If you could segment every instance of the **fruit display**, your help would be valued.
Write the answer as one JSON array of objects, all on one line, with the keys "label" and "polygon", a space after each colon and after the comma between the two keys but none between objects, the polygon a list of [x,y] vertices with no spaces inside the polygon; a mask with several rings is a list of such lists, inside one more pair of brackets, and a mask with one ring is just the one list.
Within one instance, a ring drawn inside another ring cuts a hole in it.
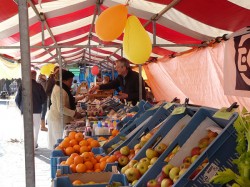
[{"label": "fruit display", "polygon": [[[129,182],[136,184],[136,181],[140,179],[143,175],[157,160],[160,155],[166,150],[167,146],[166,144],[162,143],[158,145],[153,149],[153,148],[146,149],[146,157],[142,158],[139,160],[130,160],[121,170],[121,172],[125,174]],[[128,149],[123,151],[127,152],[129,151],[129,147],[126,148]]]},{"label": "fruit display", "polygon": [[[176,154],[180,149],[180,147],[176,146],[168,156],[164,160],[167,164],[163,166],[161,173],[158,175],[156,179],[149,180],[147,183],[147,187],[151,187],[153,183],[161,187],[168,187],[173,185],[187,170],[196,160],[199,156],[217,136],[219,134],[208,129],[206,136],[202,138],[198,141],[198,145],[192,148],[190,152],[182,161],[181,165],[178,166],[171,163],[171,160]],[[208,159],[205,159],[200,166],[198,166],[189,178],[192,179],[205,167],[208,162]]]},{"label": "fruit display", "polygon": [[100,147],[100,145],[99,141],[92,138],[86,138],[85,140],[83,133],[79,132],[71,131],[61,142],[58,146],[55,147],[55,150],[62,150],[65,155],[69,156],[73,153],[76,153],[81,154],[85,152],[90,152],[92,148]]}]

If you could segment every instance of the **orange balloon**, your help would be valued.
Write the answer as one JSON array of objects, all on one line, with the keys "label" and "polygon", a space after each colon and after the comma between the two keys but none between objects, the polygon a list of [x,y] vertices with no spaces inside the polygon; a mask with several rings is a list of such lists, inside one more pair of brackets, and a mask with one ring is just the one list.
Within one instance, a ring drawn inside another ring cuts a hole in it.
[{"label": "orange balloon", "polygon": [[95,31],[97,35],[101,40],[106,41],[111,41],[117,38],[122,34],[126,24],[128,11],[126,6],[119,4],[121,5],[116,5],[109,8],[102,12],[98,18],[96,23],[95,26]]}]

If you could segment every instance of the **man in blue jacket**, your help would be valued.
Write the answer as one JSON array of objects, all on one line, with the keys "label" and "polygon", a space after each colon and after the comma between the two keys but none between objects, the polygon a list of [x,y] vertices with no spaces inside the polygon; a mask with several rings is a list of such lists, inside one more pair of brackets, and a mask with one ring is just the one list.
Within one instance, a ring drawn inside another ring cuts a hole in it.
[{"label": "man in blue jacket", "polygon": [[[139,74],[136,72],[131,70],[129,61],[124,58],[122,58],[116,61],[116,70],[118,73],[118,77],[114,80],[106,84],[98,85],[95,86],[88,92],[93,93],[97,90],[118,89],[120,86],[122,91],[121,91],[117,97],[121,100],[125,100],[132,103],[134,106],[139,100]],[[141,76],[142,82],[142,99],[146,100],[146,96],[145,83]]]},{"label": "man in blue jacket", "polygon": [[[34,71],[31,71],[32,85],[32,90],[33,108],[33,120],[34,144],[34,148],[38,147],[37,146],[37,143],[40,126],[41,116],[42,106],[46,101],[47,97],[42,85],[36,82],[36,71],[32,70]],[[22,93],[22,86],[20,86],[17,93],[15,100],[16,103],[22,114],[23,114],[23,110]]]}]

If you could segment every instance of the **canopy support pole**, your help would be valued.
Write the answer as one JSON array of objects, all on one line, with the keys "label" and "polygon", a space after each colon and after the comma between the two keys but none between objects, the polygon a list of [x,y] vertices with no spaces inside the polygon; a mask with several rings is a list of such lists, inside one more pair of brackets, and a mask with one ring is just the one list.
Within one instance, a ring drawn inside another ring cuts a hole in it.
[{"label": "canopy support pole", "polygon": [[139,101],[143,100],[142,99],[142,66],[140,63],[139,68]]},{"label": "canopy support pole", "polygon": [[59,74],[60,90],[60,120],[62,125],[64,125],[63,112],[63,99],[62,90],[63,92],[62,87],[62,63],[61,52],[61,48],[58,48],[57,52],[58,51],[59,67]]},{"label": "canopy support pole", "polygon": [[31,69],[30,60],[30,47],[29,30],[28,11],[27,0],[19,0],[18,3],[19,19],[20,41],[21,58],[22,66],[21,65],[22,73],[22,96],[23,110],[24,132],[24,137],[25,159],[25,172],[26,186],[35,186],[35,171],[34,150],[34,145],[33,122],[33,118],[32,95],[32,89],[31,78],[30,67]]}]

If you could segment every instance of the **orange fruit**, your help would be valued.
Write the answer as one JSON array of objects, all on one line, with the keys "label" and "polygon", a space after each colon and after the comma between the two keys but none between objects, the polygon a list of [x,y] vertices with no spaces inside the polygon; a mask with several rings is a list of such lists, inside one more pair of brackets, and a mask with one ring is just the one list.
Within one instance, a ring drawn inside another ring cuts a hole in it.
[{"label": "orange fruit", "polygon": [[88,146],[88,144],[89,144],[87,140],[81,140],[79,143],[80,146]]},{"label": "orange fruit", "polygon": [[60,146],[58,146],[54,148],[56,149],[54,150],[62,150],[64,149]]},{"label": "orange fruit", "polygon": [[62,165],[66,165],[66,161],[63,161],[59,164]]},{"label": "orange fruit", "polygon": [[94,166],[95,171],[96,169],[100,169],[100,163],[95,163]]},{"label": "orange fruit", "polygon": [[115,136],[119,134],[119,131],[117,129],[113,129],[115,130],[112,130],[111,134],[113,135],[111,136]]},{"label": "orange fruit", "polygon": [[111,163],[117,161],[117,157],[114,155],[113,155],[108,158],[106,160],[107,163]]},{"label": "orange fruit", "polygon": [[85,164],[81,163],[79,164],[77,164],[76,168],[76,172],[79,173],[86,172],[87,168]]},{"label": "orange fruit", "polygon": [[70,167],[71,171],[74,173],[76,173],[76,164],[71,164]]},{"label": "orange fruit", "polygon": [[68,136],[71,140],[76,138],[75,137],[76,132],[75,131],[71,131],[68,135]]},{"label": "orange fruit", "polygon": [[65,142],[64,140],[58,145],[61,147],[65,148],[70,146],[70,145],[69,141],[66,140]]},{"label": "orange fruit", "polygon": [[65,164],[69,166],[74,163],[74,158],[69,157],[69,159],[68,157],[66,161]]},{"label": "orange fruit", "polygon": [[73,158],[80,155],[77,154],[77,153],[73,153],[69,156]]},{"label": "orange fruit", "polygon": [[98,141],[96,140],[92,140],[90,143],[90,145],[92,148],[95,147],[100,147],[100,145]]},{"label": "orange fruit", "polygon": [[86,165],[87,169],[91,170],[91,168],[92,170],[94,166],[92,162],[90,161],[85,161],[84,164]]},{"label": "orange fruit", "polygon": [[99,155],[98,155],[94,158],[99,162],[102,157],[103,159],[103,156]]},{"label": "orange fruit", "polygon": [[80,151],[81,154],[85,152],[88,152],[89,150],[90,149],[86,146],[81,146],[79,151]]},{"label": "orange fruit", "polygon": [[89,154],[93,157],[94,157],[94,153],[93,152],[89,152]]},{"label": "orange fruit", "polygon": [[101,163],[100,161],[100,169],[103,171],[105,169],[106,165],[106,161],[102,161]]},{"label": "orange fruit", "polygon": [[98,169],[98,168],[93,171],[97,172],[101,172],[101,169]]},{"label": "orange fruit", "polygon": [[89,160],[94,164],[98,163],[97,162],[97,160],[93,157]]},{"label": "orange fruit", "polygon": [[90,145],[86,147],[88,147],[88,152],[91,152],[92,148]]},{"label": "orange fruit", "polygon": [[72,185],[80,185],[84,183],[80,180],[76,180],[72,182]]},{"label": "orange fruit", "polygon": [[82,133],[81,132],[77,132],[75,135],[75,139],[79,142],[84,139],[84,137]]},{"label": "orange fruit", "polygon": [[85,152],[81,154],[81,155],[86,163],[86,161],[90,161],[92,157],[90,153],[89,155],[89,152]]},{"label": "orange fruit", "polygon": [[[86,171],[87,173],[95,172],[93,170],[88,170]],[[93,184],[89,182],[89,184]],[[94,184],[94,183],[93,183]]]},{"label": "orange fruit", "polygon": [[78,144],[78,141],[74,139],[71,139],[70,142],[69,142],[72,147],[73,147],[73,146]]},{"label": "orange fruit", "polygon": [[94,140],[93,138],[89,138],[88,137],[87,142],[91,143],[90,142]]},{"label": "orange fruit", "polygon": [[98,138],[98,141],[104,141],[108,139],[106,138],[101,136],[101,137]]},{"label": "orange fruit", "polygon": [[65,149],[65,153],[68,157],[69,156],[76,151],[75,150],[73,147],[68,147],[66,148]]},{"label": "orange fruit", "polygon": [[75,151],[75,152],[80,153],[80,146],[78,145],[74,145],[73,147]]},{"label": "orange fruit", "polygon": [[77,164],[75,165],[82,163],[83,163],[84,159],[84,158],[80,156],[76,156],[74,159],[74,164]]}]

